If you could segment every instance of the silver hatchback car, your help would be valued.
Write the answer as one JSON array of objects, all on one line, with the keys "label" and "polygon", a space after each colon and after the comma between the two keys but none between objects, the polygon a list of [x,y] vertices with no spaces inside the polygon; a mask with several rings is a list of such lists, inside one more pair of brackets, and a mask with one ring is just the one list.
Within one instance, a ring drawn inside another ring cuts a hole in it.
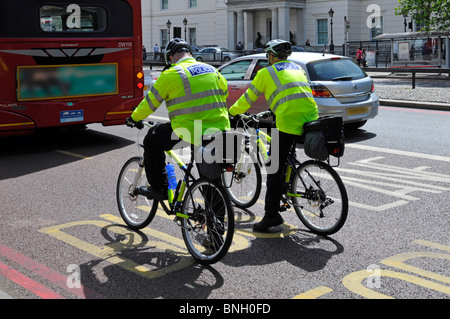
[{"label": "silver hatchback car", "polygon": [[[342,117],[346,127],[352,129],[363,126],[369,119],[373,118],[378,114],[379,98],[374,89],[373,80],[358,66],[348,57],[329,54],[302,52],[293,52],[288,59],[300,65],[305,70],[311,86],[315,100],[318,106],[320,116],[334,115]],[[237,58],[217,68],[227,80],[229,95],[227,102],[229,107],[246,91],[258,70],[268,66],[268,62],[265,54],[255,54]],[[268,105],[262,94],[249,110],[252,114],[268,109]]]},{"label": "silver hatchback car", "polygon": [[193,52],[193,56],[196,60],[201,62],[206,61],[223,61],[227,62],[242,55],[243,54],[238,51],[231,51],[226,48],[218,47],[207,47],[195,52]]}]

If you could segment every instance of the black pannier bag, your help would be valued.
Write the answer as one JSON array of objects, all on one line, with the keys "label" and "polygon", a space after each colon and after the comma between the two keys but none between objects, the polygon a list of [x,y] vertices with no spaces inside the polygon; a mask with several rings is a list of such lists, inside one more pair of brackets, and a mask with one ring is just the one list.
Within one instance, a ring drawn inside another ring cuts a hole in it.
[{"label": "black pannier bag", "polygon": [[337,157],[343,156],[345,147],[342,117],[332,116],[326,116],[314,121],[311,121],[304,124],[304,149],[307,156],[320,160],[325,160],[330,155]]},{"label": "black pannier bag", "polygon": [[326,137],[322,131],[312,131],[304,134],[304,148],[305,154],[309,157],[320,160],[326,160],[329,156],[327,145]]}]

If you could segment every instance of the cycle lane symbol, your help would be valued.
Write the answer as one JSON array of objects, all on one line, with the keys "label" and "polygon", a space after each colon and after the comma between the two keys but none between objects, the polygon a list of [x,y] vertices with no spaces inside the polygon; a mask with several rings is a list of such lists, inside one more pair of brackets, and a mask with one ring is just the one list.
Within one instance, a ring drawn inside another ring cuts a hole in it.
[{"label": "cycle lane symbol", "polygon": [[[419,166],[411,168],[389,164],[385,157],[379,155],[347,163],[344,167],[339,167],[335,168],[346,186],[366,190],[374,194],[379,194],[387,198],[387,202],[378,205],[365,203],[361,201],[349,200],[349,205],[354,208],[367,210],[381,212],[407,204],[411,202],[420,200],[421,194],[439,194],[450,191],[450,175],[434,172],[433,173],[432,166]],[[450,158],[441,156],[435,156],[424,154],[358,145],[351,144],[349,147],[379,153],[387,153],[391,155],[422,160],[442,162],[450,162]]]}]

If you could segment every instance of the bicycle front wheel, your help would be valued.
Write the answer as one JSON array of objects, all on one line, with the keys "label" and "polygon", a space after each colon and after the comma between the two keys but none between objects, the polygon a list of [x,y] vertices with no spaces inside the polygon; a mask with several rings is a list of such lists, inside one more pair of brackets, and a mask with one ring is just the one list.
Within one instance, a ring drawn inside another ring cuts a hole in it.
[{"label": "bicycle front wheel", "polygon": [[201,264],[212,264],[222,259],[228,251],[231,244],[234,233],[234,213],[228,195],[222,186],[205,178],[200,178],[194,182],[187,191],[184,199],[182,212],[186,218],[181,217],[182,230],[183,238],[188,249],[192,256]]},{"label": "bicycle front wheel", "polygon": [[344,185],[341,179],[337,173],[332,167],[325,163],[316,161],[306,161],[300,165],[296,172],[292,182],[291,196],[296,214],[307,228],[314,232],[321,235],[330,235],[340,230],[345,223],[348,213],[348,196]]},{"label": "bicycle front wheel", "polygon": [[243,161],[234,165],[234,170],[231,172],[226,171],[222,173],[222,183],[230,196],[231,201],[239,208],[248,208],[254,205],[258,199],[261,191],[262,183],[261,170],[257,161],[253,161],[250,155],[246,152],[243,157]]},{"label": "bicycle front wheel", "polygon": [[148,184],[143,164],[143,157],[133,157],[128,160],[121,169],[118,179],[116,191],[116,197],[119,211],[122,218],[129,227],[136,230],[146,227],[154,218],[158,205],[158,200],[149,199],[144,196],[137,194],[137,190],[141,186],[149,185]]}]

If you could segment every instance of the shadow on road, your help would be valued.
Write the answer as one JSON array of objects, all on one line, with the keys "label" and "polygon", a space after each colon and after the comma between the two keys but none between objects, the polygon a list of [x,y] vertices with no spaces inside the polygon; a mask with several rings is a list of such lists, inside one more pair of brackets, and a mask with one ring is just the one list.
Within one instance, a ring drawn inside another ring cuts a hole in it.
[{"label": "shadow on road", "polygon": [[[80,278],[84,287],[88,287],[85,292],[86,298],[98,298],[92,290],[106,298],[153,299],[157,298],[170,299],[206,299],[214,289],[220,288],[224,283],[224,279],[214,267],[200,265],[191,261],[187,266],[159,277],[153,278],[148,277],[150,273],[150,269],[164,271],[165,268],[170,267],[182,262],[182,258],[193,258],[189,256],[180,256],[169,249],[162,251],[148,244],[150,240],[147,235],[142,232],[129,230],[127,235],[116,234],[111,228],[120,227],[127,229],[124,225],[111,224],[101,229],[102,237],[107,240],[106,246],[112,249],[111,253],[104,258],[92,260],[80,266],[81,273]],[[126,269],[126,265],[131,262],[148,269],[148,271],[134,272]],[[108,259],[122,260],[122,263],[111,264]]]},{"label": "shadow on road", "polygon": [[372,139],[378,136],[374,133],[361,128],[358,129],[352,130],[345,130],[344,134],[345,138],[345,143],[353,143],[360,142]]},{"label": "shadow on road", "polygon": [[135,142],[120,137],[88,129],[81,128],[79,129],[49,129],[41,130],[31,135],[17,136],[0,138],[0,180],[12,178],[55,167],[77,161],[87,157],[93,157],[97,155],[127,146]]}]

